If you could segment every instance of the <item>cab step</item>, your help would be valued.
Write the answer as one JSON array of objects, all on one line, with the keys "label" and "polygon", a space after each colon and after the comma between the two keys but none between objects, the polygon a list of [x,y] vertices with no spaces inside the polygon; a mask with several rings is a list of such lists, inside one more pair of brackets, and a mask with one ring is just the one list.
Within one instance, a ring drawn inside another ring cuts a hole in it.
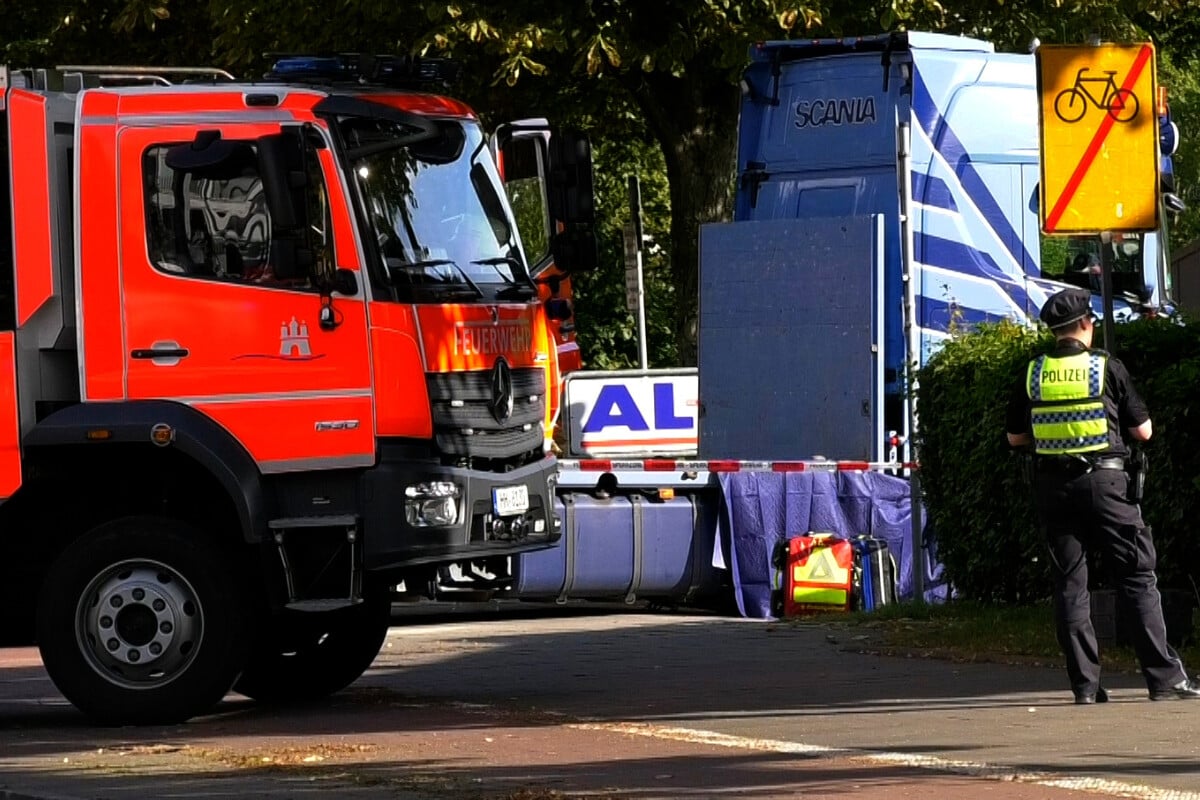
[{"label": "cab step", "polygon": [[[287,592],[284,608],[311,613],[327,612],[356,605],[362,602],[363,571],[361,562],[362,556],[358,533],[360,521],[356,515],[314,515],[278,518],[267,521],[279,557]],[[312,553],[324,552],[331,556],[319,569],[313,567]],[[308,591],[300,592],[297,585],[308,587]],[[331,566],[336,568],[333,573],[325,574]],[[336,577],[338,570],[342,570],[340,579]]]},{"label": "cab step", "polygon": [[326,599],[296,600],[287,603],[285,607],[290,610],[314,613],[328,612],[359,605],[364,601],[360,598],[356,599],[346,598],[330,598]]},{"label": "cab step", "polygon": [[357,526],[358,518],[352,515],[317,515],[313,516],[287,517],[270,520],[267,526],[272,530],[292,530],[304,528],[346,528]]}]

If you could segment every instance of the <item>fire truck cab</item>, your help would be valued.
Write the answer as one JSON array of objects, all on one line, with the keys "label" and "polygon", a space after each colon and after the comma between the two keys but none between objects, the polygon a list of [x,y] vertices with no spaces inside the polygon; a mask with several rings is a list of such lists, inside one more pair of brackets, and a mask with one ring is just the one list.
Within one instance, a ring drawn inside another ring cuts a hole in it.
[{"label": "fire truck cab", "polygon": [[[556,464],[549,445],[557,408],[555,347],[530,266],[547,255],[527,251],[485,134],[470,107],[425,89],[444,86],[457,66],[436,59],[284,56],[261,81],[239,82],[220,70],[74,67],[0,72],[0,641],[37,643],[52,680],[73,704],[97,720],[121,724],[177,721],[207,711],[231,689],[265,702],[323,696],[350,684],[372,663],[387,632],[394,587],[420,593],[447,563],[487,565],[556,542],[561,530],[553,505]],[[544,248],[563,272],[594,266],[590,151],[578,134],[557,132],[506,144],[539,163]]]}]

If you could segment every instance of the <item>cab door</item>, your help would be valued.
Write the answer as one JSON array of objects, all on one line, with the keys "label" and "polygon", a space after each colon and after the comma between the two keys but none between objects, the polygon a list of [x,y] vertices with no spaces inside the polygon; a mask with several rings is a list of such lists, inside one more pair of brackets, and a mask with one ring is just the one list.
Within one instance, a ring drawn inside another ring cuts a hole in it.
[{"label": "cab door", "polygon": [[[371,465],[375,458],[371,378],[363,283],[347,205],[332,156],[320,133],[312,126],[240,125],[127,128],[119,136],[120,171],[121,269],[126,397],[131,400],[166,399],[186,404],[214,419],[240,441],[265,473]],[[285,153],[290,163],[272,173],[268,155]],[[270,181],[272,174],[286,176],[286,188]],[[294,200],[281,207],[280,196]]]}]

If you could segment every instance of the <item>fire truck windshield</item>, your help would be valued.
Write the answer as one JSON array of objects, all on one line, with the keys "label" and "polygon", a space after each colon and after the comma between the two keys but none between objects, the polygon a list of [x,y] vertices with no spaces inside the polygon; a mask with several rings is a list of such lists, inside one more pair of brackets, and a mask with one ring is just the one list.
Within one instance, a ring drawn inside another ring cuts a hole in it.
[{"label": "fire truck windshield", "polygon": [[340,131],[352,160],[353,178],[359,190],[378,252],[379,271],[406,301],[420,302],[424,297],[435,303],[449,293],[485,300],[501,292],[516,296],[533,296],[536,292],[529,278],[510,209],[478,125],[458,120],[437,120],[438,136],[415,143],[406,142],[396,124],[386,120],[353,117],[340,120]]}]

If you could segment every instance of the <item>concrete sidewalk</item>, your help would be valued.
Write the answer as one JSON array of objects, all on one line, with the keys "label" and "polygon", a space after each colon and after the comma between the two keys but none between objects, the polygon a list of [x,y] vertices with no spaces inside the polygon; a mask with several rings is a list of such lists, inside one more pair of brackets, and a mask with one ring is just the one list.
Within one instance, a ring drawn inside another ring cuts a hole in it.
[{"label": "concrete sidewalk", "polygon": [[923,763],[932,767],[1011,776],[1059,776],[1085,786],[1142,797],[1200,795],[1199,701],[1150,702],[1140,675],[1105,675],[1112,703],[1075,707],[1061,663],[1042,667],[952,663],[930,659],[885,657],[858,652],[872,646],[852,631],[784,622],[659,615],[613,615],[588,618],[494,621],[484,626],[439,625],[434,636],[421,627],[398,628],[396,642],[376,662],[376,676],[393,669],[404,692],[433,693],[447,670],[466,679],[457,698],[485,702],[498,695],[513,703],[608,723],[631,722],[709,732],[785,749],[795,744],[879,754],[891,763]]},{"label": "concrete sidewalk", "polygon": [[865,643],[828,628],[721,618],[640,614],[523,616],[395,627],[373,669],[350,690],[316,706],[273,712],[231,695],[218,713],[183,726],[151,729],[94,729],[58,697],[31,651],[0,651],[0,797],[144,798],[169,796],[296,797],[319,791],[330,797],[452,798],[687,797],[927,797],[1059,798],[1113,796],[1176,799],[1200,797],[1200,762],[1193,742],[1200,702],[1150,703],[1138,676],[1113,677],[1113,703],[1074,707],[1061,669],[958,664],[856,653]]}]

